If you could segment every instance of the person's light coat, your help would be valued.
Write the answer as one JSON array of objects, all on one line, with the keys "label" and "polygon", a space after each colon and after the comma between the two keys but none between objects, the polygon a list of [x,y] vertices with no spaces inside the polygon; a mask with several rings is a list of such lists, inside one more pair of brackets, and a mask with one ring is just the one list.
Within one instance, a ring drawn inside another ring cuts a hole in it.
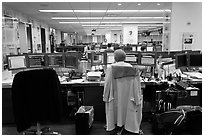
[{"label": "person's light coat", "polygon": [[124,126],[124,128],[128,131],[135,133],[139,133],[141,121],[142,119],[142,100],[141,87],[139,75],[137,72],[130,64],[122,62],[118,62],[118,63],[113,64],[107,69],[106,74],[104,86],[103,101],[105,102],[106,116],[106,122],[107,126],[106,130],[109,131],[113,130],[115,128],[115,124],[120,127]]}]

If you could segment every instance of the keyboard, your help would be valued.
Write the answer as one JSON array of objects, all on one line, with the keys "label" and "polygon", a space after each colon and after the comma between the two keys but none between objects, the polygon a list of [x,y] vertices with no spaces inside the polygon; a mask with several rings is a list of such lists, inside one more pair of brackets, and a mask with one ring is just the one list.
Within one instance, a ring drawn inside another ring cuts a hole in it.
[{"label": "keyboard", "polygon": [[181,89],[185,89],[189,86],[188,85],[186,82],[180,81],[176,83],[178,87],[183,88]]}]

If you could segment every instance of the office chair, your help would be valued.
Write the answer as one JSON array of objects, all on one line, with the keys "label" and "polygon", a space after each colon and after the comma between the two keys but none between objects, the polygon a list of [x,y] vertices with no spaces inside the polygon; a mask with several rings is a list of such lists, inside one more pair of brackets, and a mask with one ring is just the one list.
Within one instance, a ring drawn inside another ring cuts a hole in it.
[{"label": "office chair", "polygon": [[103,100],[105,102],[106,108],[106,125],[107,123],[106,129],[107,131],[111,131],[115,129],[117,130],[117,127],[115,127],[115,123],[118,127],[121,127],[117,133],[118,134],[122,134],[123,130],[124,129],[132,133],[139,134],[141,133],[140,127],[142,116],[142,100],[141,87],[139,75],[137,71],[133,68],[132,67],[118,66],[112,66],[110,71],[108,75],[110,75],[109,79],[111,79],[109,82],[105,83],[104,87],[104,91]]},{"label": "office chair", "polygon": [[13,81],[12,88],[12,100],[14,113],[14,117],[18,133],[23,132],[23,134],[30,134],[31,130],[26,132],[27,129],[30,128],[33,123],[37,123],[37,130],[35,130],[33,134],[59,134],[56,132],[51,132],[48,128],[40,129],[40,122],[58,122],[60,119],[61,110],[60,95],[60,83],[57,75],[55,71],[51,69],[34,69],[36,70],[32,70],[22,71],[16,74]]}]

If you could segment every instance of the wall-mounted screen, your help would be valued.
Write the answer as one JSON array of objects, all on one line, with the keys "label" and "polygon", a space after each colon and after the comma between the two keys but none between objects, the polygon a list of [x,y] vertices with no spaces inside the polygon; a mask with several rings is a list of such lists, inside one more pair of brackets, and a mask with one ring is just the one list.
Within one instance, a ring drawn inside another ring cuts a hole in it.
[{"label": "wall-mounted screen", "polygon": [[46,63],[45,58],[46,60],[45,54],[39,54],[41,53],[37,54],[29,54],[28,57],[28,67],[32,68],[45,67],[46,65],[45,61]]},{"label": "wall-mounted screen", "polygon": [[77,69],[78,67],[78,52],[69,52],[71,53],[68,52],[66,53],[65,54],[65,66],[66,68],[70,68]]},{"label": "wall-mounted screen", "polygon": [[56,54],[52,53],[54,54],[47,54],[47,66],[50,67],[64,67],[63,54]]},{"label": "wall-mounted screen", "polygon": [[202,54],[190,53],[188,57],[189,57],[189,67],[202,67]]},{"label": "wall-mounted screen", "polygon": [[27,68],[26,61],[26,56],[24,55],[8,55],[7,58],[8,64],[8,68],[9,70],[22,69]]}]

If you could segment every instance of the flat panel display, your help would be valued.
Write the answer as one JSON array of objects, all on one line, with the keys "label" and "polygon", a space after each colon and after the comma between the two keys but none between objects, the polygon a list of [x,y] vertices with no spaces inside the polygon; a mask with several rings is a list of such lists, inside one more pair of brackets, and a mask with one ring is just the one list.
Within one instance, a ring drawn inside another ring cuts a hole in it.
[{"label": "flat panel display", "polygon": [[99,54],[93,53],[92,58],[92,59],[93,64],[100,65],[98,64],[103,64],[104,62],[104,58],[103,54]]},{"label": "flat panel display", "polygon": [[22,69],[27,68],[26,61],[26,56],[24,55],[8,55],[7,58],[8,64],[8,68],[9,70]]},{"label": "flat panel display", "polygon": [[175,58],[175,62],[176,64],[175,63],[176,68],[188,67],[187,60],[187,54],[176,54]]},{"label": "flat panel display", "polygon": [[145,50],[150,51],[154,51],[154,47],[152,46],[147,46],[147,49]]},{"label": "flat panel display", "polygon": [[191,54],[190,52],[189,57],[189,67],[202,67],[202,54],[197,54],[193,53]]},{"label": "flat panel display", "polygon": [[28,66],[31,68],[46,67],[45,54],[29,54],[28,57]]},{"label": "flat panel display", "polygon": [[47,66],[50,67],[64,67],[64,65],[63,54],[47,54]]},{"label": "flat panel display", "polygon": [[142,57],[141,58],[141,64],[146,65],[154,65],[154,58],[150,56],[144,56]]},{"label": "flat panel display", "polygon": [[107,53],[107,64],[111,64],[115,62],[114,57],[114,53],[113,52],[111,53]]},{"label": "flat panel display", "polygon": [[138,64],[138,55],[136,54],[126,54],[126,57],[125,62],[127,62],[131,64]]},{"label": "flat panel display", "polygon": [[70,68],[77,69],[78,67],[78,52],[74,52],[70,53],[65,53],[65,66],[66,68]]}]

